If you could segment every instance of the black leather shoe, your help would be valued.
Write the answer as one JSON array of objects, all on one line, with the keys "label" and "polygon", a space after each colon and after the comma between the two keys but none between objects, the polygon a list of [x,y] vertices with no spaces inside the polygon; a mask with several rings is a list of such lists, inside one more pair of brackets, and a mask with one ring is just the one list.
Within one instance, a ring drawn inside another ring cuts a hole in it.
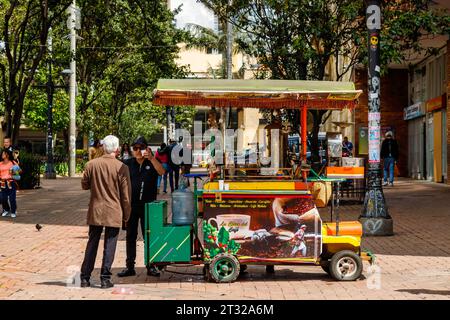
[{"label": "black leather shoe", "polygon": [[129,268],[125,269],[117,274],[118,277],[125,277],[134,276],[136,275],[136,271],[133,269],[127,269]]},{"label": "black leather shoe", "polygon": [[83,288],[90,287],[90,281],[85,279],[81,279],[80,287]]},{"label": "black leather shoe", "polygon": [[147,274],[148,276],[152,276],[159,277],[160,275],[160,274],[157,270],[155,266],[151,266],[147,268]]},{"label": "black leather shoe", "polygon": [[114,284],[110,281],[112,280],[106,279],[102,279],[101,282],[101,288],[104,289],[110,288],[114,286]]}]

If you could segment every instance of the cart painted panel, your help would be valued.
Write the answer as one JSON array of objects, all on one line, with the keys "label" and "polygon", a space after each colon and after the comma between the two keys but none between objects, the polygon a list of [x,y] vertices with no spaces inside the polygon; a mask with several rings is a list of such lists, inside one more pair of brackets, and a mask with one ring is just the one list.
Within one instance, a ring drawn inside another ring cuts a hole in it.
[{"label": "cart painted panel", "polygon": [[230,191],[204,190],[203,195],[204,217],[203,227],[205,260],[210,260],[216,255],[224,252],[236,255],[241,263],[281,263],[315,262],[321,254],[321,220],[311,195],[308,191],[301,190],[297,191],[293,190],[272,191],[268,190],[248,190]]}]

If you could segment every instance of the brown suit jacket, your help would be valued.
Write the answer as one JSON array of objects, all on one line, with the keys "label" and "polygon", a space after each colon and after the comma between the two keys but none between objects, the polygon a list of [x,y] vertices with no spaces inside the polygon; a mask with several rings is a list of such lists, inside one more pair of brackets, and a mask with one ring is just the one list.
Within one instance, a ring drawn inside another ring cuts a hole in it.
[{"label": "brown suit jacket", "polygon": [[87,224],[92,225],[122,228],[124,222],[128,221],[131,211],[131,183],[129,170],[127,166],[113,156],[109,155],[103,155],[102,157],[91,160],[86,165],[81,183],[83,190],[91,190],[91,194],[87,216]]}]

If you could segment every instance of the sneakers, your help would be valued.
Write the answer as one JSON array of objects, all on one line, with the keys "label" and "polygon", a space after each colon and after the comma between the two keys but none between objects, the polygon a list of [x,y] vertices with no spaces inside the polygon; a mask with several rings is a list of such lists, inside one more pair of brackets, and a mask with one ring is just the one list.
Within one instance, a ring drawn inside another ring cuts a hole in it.
[{"label": "sneakers", "polygon": [[2,212],[2,217],[5,217],[9,215],[9,212],[5,210]]},{"label": "sneakers", "polygon": [[383,184],[383,186],[388,186],[388,182],[386,180]]},{"label": "sneakers", "polygon": [[390,186],[393,187],[394,185],[393,181],[392,183],[391,181]]},{"label": "sneakers", "polygon": [[12,213],[10,214],[11,218],[16,218],[17,214],[16,216],[16,213]]}]

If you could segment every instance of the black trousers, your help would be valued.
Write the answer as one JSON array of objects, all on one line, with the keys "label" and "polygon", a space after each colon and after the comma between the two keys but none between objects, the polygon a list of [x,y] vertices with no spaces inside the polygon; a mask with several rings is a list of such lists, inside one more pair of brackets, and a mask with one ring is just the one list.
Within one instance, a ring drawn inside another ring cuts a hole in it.
[{"label": "black trousers", "polygon": [[[86,249],[84,260],[81,269],[81,279],[89,280],[94,267],[101,235],[103,230],[103,226],[97,226],[89,225],[89,238]],[[111,271],[112,264],[114,260],[117,242],[120,228],[109,227],[105,227],[104,247],[101,271],[101,279],[110,279],[112,274]]]},{"label": "black trousers", "polygon": [[129,269],[134,269],[136,257],[136,245],[138,233],[139,221],[140,223],[142,235],[145,241],[145,209],[144,205],[141,206],[133,206],[132,209],[129,221],[128,220],[126,239],[126,254],[127,252],[126,267]]},{"label": "black trousers", "polygon": [[174,188],[176,190],[178,189],[179,179],[180,167],[178,166],[174,166],[170,169],[172,169],[169,173],[170,184],[171,188],[171,192],[174,192]]}]

